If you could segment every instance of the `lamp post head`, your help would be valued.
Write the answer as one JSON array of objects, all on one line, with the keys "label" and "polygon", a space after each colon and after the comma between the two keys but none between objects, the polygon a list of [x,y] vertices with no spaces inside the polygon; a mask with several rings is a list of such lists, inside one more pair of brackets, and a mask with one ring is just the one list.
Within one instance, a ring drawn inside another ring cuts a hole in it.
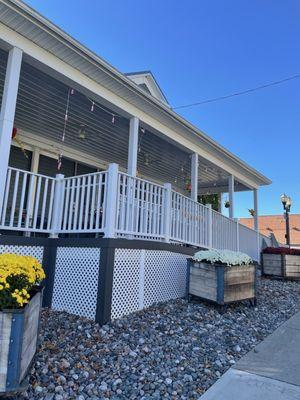
[{"label": "lamp post head", "polygon": [[285,209],[288,213],[289,212],[292,204],[292,200],[291,197],[287,196],[286,194],[282,194],[281,197],[281,201],[283,205],[284,211]]}]

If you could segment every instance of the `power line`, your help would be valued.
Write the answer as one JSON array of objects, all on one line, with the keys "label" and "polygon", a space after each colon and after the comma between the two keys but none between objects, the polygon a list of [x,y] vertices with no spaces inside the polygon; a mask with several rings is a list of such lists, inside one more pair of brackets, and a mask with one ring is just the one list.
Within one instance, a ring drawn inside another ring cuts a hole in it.
[{"label": "power line", "polygon": [[186,108],[190,107],[219,101],[234,97],[243,95],[251,93],[260,90],[273,86],[281,84],[291,80],[298,79],[300,78],[300,74],[297,74],[277,81],[275,81],[246,90],[237,92],[231,94],[208,99],[198,102],[172,107],[173,110],[178,109]]}]

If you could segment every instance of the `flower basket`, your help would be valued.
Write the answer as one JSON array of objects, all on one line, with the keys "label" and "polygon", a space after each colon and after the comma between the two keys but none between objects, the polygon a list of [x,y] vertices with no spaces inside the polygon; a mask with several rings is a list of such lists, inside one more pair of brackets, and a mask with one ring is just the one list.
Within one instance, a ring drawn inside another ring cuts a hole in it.
[{"label": "flower basket", "polygon": [[[224,252],[217,252],[220,256],[219,259],[211,259],[205,258],[205,254],[197,259],[197,257],[188,260],[189,280],[189,294],[223,305],[244,300],[250,300],[254,305],[256,302],[256,267],[247,255],[245,261],[239,265],[229,265],[222,261]],[[231,252],[232,255],[236,252]],[[204,251],[199,253],[206,253]]]},{"label": "flower basket", "polygon": [[0,397],[3,395],[11,395],[26,389],[27,378],[27,374],[36,351],[39,329],[40,314],[42,302],[42,287],[38,286],[45,277],[44,271],[38,261],[33,257],[10,254],[0,254]]},{"label": "flower basket", "polygon": [[280,278],[289,279],[300,280],[300,251],[297,249],[291,249],[282,247],[274,248],[268,248],[264,249],[262,256],[263,266],[263,274],[267,276],[280,277]]},{"label": "flower basket", "polygon": [[0,394],[5,393],[21,391],[26,388],[26,376],[36,351],[39,329],[40,314],[42,302],[42,289],[39,288],[28,304],[23,309],[7,310],[0,311],[0,366]]}]

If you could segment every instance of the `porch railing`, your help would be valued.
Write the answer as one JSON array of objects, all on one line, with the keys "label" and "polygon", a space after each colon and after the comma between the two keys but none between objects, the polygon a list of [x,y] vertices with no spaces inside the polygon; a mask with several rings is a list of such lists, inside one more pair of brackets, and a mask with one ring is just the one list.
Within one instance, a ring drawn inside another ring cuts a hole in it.
[{"label": "porch railing", "polygon": [[13,168],[8,168],[4,193],[4,197],[2,207],[0,207],[0,229],[7,229],[34,232],[42,232],[49,233],[51,229],[53,210],[53,205],[56,179],[42,175],[24,171]]},{"label": "porch railing", "polygon": [[105,189],[107,174],[106,172],[100,172],[91,174],[62,179],[63,189],[62,212],[59,233],[77,233],[100,232],[104,232],[105,224]]},{"label": "porch railing", "polygon": [[125,237],[172,242],[206,248],[241,250],[257,260],[264,237],[255,231],[240,224],[235,220],[229,218],[173,190],[170,184],[161,185],[120,172],[116,164],[110,164],[107,171],[67,178],[60,174],[53,178],[20,170],[8,167],[4,198],[0,214],[0,229],[47,233],[53,236],[61,234],[99,233],[106,237]]}]

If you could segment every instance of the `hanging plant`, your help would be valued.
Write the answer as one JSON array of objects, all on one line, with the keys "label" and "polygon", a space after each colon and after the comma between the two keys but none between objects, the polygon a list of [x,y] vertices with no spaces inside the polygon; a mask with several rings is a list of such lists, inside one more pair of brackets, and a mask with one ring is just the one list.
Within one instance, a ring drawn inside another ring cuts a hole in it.
[{"label": "hanging plant", "polygon": [[230,208],[230,204],[229,200],[226,200],[224,204],[225,208]]},{"label": "hanging plant", "polygon": [[17,135],[18,131],[16,127],[13,127],[12,132],[12,137],[11,135],[12,140],[15,140],[18,144],[20,147],[23,154],[27,159],[29,158],[24,146],[23,142],[21,141]]},{"label": "hanging plant", "polygon": [[185,184],[185,190],[190,193],[191,193],[192,188],[191,181],[188,179],[186,179]]},{"label": "hanging plant", "polygon": [[255,215],[255,210],[253,209],[248,209],[249,212],[252,217],[256,216]]}]

